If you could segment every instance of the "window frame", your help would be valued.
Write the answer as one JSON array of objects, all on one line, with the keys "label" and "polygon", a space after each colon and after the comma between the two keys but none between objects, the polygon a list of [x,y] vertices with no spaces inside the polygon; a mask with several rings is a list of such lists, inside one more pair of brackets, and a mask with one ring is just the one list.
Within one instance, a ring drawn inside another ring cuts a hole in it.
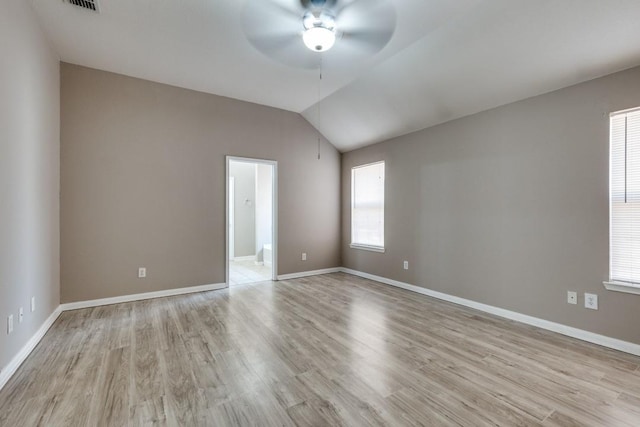
[{"label": "window frame", "polygon": [[609,118],[609,189],[608,199],[609,205],[609,279],[603,282],[604,287],[608,290],[627,293],[640,294],[640,283],[629,282],[612,279],[612,266],[613,262],[612,245],[613,233],[612,235],[613,209],[614,199],[615,197],[612,186],[614,170],[613,167],[613,119],[618,116],[636,112],[640,112],[640,107],[635,107],[610,113]]},{"label": "window frame", "polygon": [[[384,253],[386,249],[385,246],[386,241],[385,236],[385,224],[384,217],[385,219],[386,189],[386,162],[383,160],[377,161],[351,167],[351,190],[350,213],[351,217],[350,219],[351,231],[350,248],[380,253]],[[354,242],[354,214],[355,192],[355,184],[356,186],[355,174],[357,169],[358,169],[372,166],[382,164],[383,168],[383,186],[382,209],[382,239],[383,243],[382,246],[359,243]]]}]

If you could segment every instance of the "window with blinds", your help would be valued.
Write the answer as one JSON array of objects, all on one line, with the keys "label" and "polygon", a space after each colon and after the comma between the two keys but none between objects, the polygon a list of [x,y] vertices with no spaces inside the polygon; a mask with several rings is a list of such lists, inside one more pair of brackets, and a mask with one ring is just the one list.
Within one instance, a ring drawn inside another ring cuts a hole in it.
[{"label": "window with blinds", "polygon": [[613,284],[634,287],[640,287],[640,108],[611,114],[610,120],[610,273],[610,280]]},{"label": "window with blinds", "polygon": [[351,217],[351,227],[352,233],[351,247],[384,252],[384,216],[385,162],[378,162],[352,168]]}]

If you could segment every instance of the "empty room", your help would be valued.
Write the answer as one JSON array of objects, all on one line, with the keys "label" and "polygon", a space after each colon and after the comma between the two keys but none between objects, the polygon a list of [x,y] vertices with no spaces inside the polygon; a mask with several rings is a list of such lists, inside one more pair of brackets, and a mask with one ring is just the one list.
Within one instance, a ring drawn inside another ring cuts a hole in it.
[{"label": "empty room", "polygon": [[0,0],[0,426],[640,426],[640,24],[640,0]]}]

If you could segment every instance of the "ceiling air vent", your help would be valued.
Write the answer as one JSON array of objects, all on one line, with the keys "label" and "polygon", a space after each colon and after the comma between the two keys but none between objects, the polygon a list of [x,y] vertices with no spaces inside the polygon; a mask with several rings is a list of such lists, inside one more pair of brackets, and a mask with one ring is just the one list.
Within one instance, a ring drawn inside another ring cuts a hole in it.
[{"label": "ceiling air vent", "polygon": [[99,13],[100,11],[98,0],[67,0],[70,4],[86,9]]}]

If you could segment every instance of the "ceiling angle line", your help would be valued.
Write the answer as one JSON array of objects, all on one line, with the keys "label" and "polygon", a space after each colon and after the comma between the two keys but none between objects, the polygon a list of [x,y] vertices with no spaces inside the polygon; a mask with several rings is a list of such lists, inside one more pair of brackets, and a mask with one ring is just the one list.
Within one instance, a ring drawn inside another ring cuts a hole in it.
[{"label": "ceiling angle line", "polygon": [[323,67],[322,54],[320,54],[319,69],[318,94],[318,100],[316,105],[317,139],[317,159],[320,160],[321,156],[321,134],[320,130],[321,126],[321,114],[320,110],[321,92],[321,87],[323,76]]}]

